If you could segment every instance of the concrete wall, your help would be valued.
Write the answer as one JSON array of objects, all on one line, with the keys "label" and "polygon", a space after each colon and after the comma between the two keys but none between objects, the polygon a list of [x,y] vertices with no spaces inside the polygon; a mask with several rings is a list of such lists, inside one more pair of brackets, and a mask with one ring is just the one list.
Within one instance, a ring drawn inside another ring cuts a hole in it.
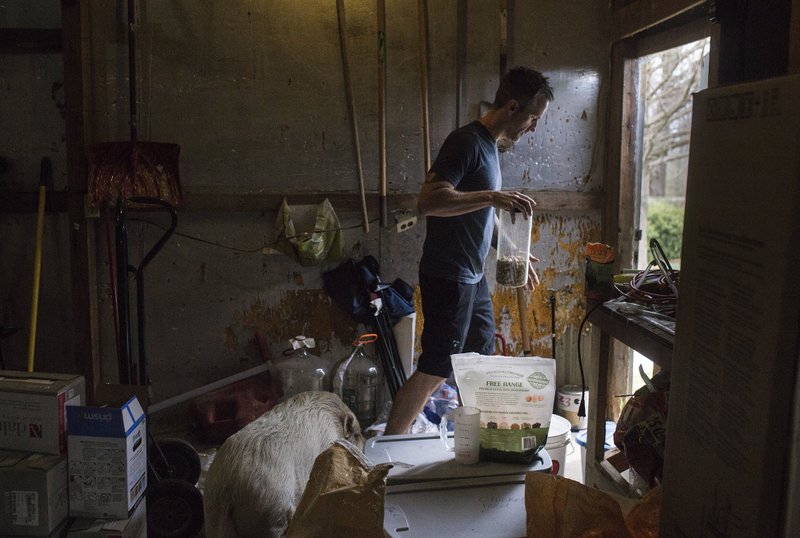
[{"label": "concrete wall", "polygon": [[[343,83],[335,3],[292,0],[204,2],[139,0],[138,44],[139,139],[180,144],[180,176],[186,192],[212,194],[291,194],[326,192],[357,195],[357,176]],[[323,355],[333,360],[344,356],[359,328],[329,300],[321,285],[321,273],[337,264],[304,267],[284,255],[261,251],[273,241],[277,204],[254,211],[180,209],[178,232],[146,269],[147,346],[155,401],[166,398],[260,363],[255,331],[265,335],[272,356],[279,356],[292,335],[315,336]],[[608,72],[608,14],[602,1],[510,2],[508,65],[527,64],[549,74],[557,96],[540,127],[503,156],[504,189],[601,192],[604,184],[602,154],[603,110]],[[456,110],[457,1],[429,0],[431,156],[454,126],[479,116],[482,102],[492,100],[499,77],[499,2],[468,1],[466,50],[461,111]],[[62,79],[57,56],[17,55],[3,58],[1,104],[5,127],[0,134],[0,152],[12,165],[0,178],[0,189],[34,190],[41,155],[54,158],[57,190],[65,188],[63,126],[50,86]],[[583,313],[583,244],[600,239],[600,212],[541,211],[536,214],[533,251],[540,259],[541,287],[531,294],[527,310],[536,354],[550,356],[550,294],[556,295],[558,344],[570,355],[575,346],[575,331]],[[391,210],[399,207],[392,195],[417,193],[424,174],[416,2],[387,0],[387,162]],[[88,129],[93,142],[128,139],[127,60],[124,2],[91,4],[90,65]],[[367,191],[378,191],[377,53],[375,2],[347,0],[347,39]],[[57,358],[70,342],[68,253],[65,217],[47,216],[37,369],[67,371],[73,366]],[[30,291],[26,284],[32,263],[33,216],[1,215],[0,323],[23,327],[18,335],[2,343],[11,367],[24,368]],[[362,233],[356,203],[335,208],[344,229],[345,255],[358,259],[370,253],[380,260],[384,279],[402,278],[415,286],[425,222],[401,234],[373,223],[369,234]],[[105,225],[96,220],[103,378],[116,381],[115,349]],[[157,239],[166,219],[156,211],[131,214],[130,239],[131,263],[135,264]],[[495,295],[498,326],[515,351],[521,349],[516,294],[499,289]],[[15,5],[0,7],[0,24],[5,27],[58,27],[58,8],[43,7],[36,17]],[[567,364],[558,377],[564,382],[575,373]]]}]

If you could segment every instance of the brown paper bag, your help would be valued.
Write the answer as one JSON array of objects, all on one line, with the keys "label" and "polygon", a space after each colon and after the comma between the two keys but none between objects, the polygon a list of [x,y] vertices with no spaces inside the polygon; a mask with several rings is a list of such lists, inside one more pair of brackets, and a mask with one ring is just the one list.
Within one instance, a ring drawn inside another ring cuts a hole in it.
[{"label": "brown paper bag", "polygon": [[526,475],[525,503],[527,537],[567,538],[654,538],[658,536],[661,498],[660,487],[651,491],[624,516],[619,502],[606,493],[562,477],[530,472]]},{"label": "brown paper bag", "polygon": [[387,463],[372,466],[357,447],[341,439],[317,457],[301,500],[287,530],[287,538],[300,538],[342,536],[350,538],[364,538],[383,537],[384,498],[387,474],[392,465]]}]

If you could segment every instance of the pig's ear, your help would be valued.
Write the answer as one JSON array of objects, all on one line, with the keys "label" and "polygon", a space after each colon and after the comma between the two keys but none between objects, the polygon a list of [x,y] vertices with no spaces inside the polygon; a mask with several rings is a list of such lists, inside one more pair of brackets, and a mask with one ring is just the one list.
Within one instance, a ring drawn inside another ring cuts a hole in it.
[{"label": "pig's ear", "polygon": [[343,431],[345,435],[345,438],[350,439],[355,435],[360,434],[360,426],[357,419],[353,413],[348,410],[347,412],[343,413]]}]

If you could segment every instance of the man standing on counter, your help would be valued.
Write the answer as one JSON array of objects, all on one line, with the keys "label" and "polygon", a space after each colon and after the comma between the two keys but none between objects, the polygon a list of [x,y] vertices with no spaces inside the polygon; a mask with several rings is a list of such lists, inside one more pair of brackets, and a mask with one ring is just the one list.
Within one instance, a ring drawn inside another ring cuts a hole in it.
[{"label": "man standing on counter", "polygon": [[[387,435],[405,433],[431,396],[452,373],[450,354],[465,352],[493,354],[495,338],[494,311],[484,269],[490,245],[496,245],[496,209],[521,212],[529,219],[536,204],[531,197],[517,191],[500,191],[502,181],[497,144],[507,147],[534,130],[554,96],[547,78],[537,71],[524,67],[516,67],[505,74],[501,80],[492,106],[480,119],[457,129],[448,136],[426,177],[418,199],[418,214],[426,217],[426,236],[419,268],[419,279],[424,319],[420,356],[417,369],[397,393],[385,429]],[[528,286],[538,285],[538,277],[531,267]]]}]

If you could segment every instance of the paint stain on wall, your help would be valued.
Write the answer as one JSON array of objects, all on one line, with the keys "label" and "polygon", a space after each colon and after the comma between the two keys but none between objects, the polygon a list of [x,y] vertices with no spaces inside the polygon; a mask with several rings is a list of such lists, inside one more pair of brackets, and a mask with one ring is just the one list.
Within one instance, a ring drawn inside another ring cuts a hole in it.
[{"label": "paint stain on wall", "polygon": [[238,341],[235,330],[230,326],[225,328],[224,341],[225,346],[235,352],[238,348]]},{"label": "paint stain on wall", "polygon": [[293,290],[281,292],[278,301],[273,303],[262,297],[257,298],[241,311],[234,315],[234,323],[225,331],[233,331],[239,338],[252,339],[255,332],[259,331],[270,345],[278,342],[287,344],[290,339],[300,334],[315,338],[319,346],[323,348],[333,340],[342,345],[348,345],[356,336],[357,323],[346,313],[333,304],[324,290]]}]

